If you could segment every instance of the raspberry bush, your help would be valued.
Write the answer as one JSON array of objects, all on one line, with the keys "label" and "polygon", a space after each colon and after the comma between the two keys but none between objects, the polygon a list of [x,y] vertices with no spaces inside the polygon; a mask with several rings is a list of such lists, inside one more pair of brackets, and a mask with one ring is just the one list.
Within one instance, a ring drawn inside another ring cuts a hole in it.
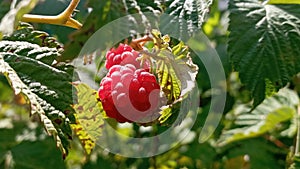
[{"label": "raspberry bush", "polygon": [[[228,1],[198,0],[157,1],[129,0],[120,1],[114,0],[99,1],[95,0],[69,0],[69,5],[66,1],[50,0],[38,1],[20,0],[16,1],[2,0],[0,4],[0,133],[0,168],[136,168],[210,168],[219,169],[246,168],[299,169],[300,163],[299,95],[300,91],[300,25],[299,0],[232,0]],[[122,144],[114,144],[115,139],[108,127],[123,135],[138,138],[153,138],[146,148],[129,139],[121,139],[127,147]],[[144,159],[121,157],[128,148],[132,147],[132,153],[140,154],[141,150],[150,149],[149,154],[168,148],[173,148],[166,153]],[[176,126],[175,132],[160,140],[156,136]],[[109,50],[106,55],[100,55],[105,49],[127,37],[124,43]],[[108,72],[102,80],[98,78],[98,71],[106,66]],[[200,106],[195,112],[196,118],[189,116],[191,105]],[[186,138],[177,144],[170,142],[171,137]],[[218,83],[212,82],[223,75],[223,68],[216,65],[224,66],[225,78]],[[197,120],[190,131],[186,124],[190,123],[189,119]],[[102,150],[107,142],[112,143],[112,147]],[[96,81],[100,85],[95,91],[92,81]],[[105,120],[105,113],[116,121]],[[191,89],[195,86],[200,91],[199,95]],[[122,125],[117,123],[129,122],[134,124]],[[141,126],[149,122],[150,127],[145,128]],[[43,22],[31,26],[30,22]],[[151,32],[153,28],[160,29],[155,33]],[[226,95],[226,100],[221,99],[220,95]],[[55,143],[47,135],[53,135]],[[200,98],[199,102],[189,96]],[[114,149],[118,151],[117,155],[112,154]],[[62,30],[62,26],[72,27]],[[205,34],[211,42],[206,42]],[[47,24],[60,24],[51,27]],[[217,117],[222,116],[219,124]],[[105,135],[104,140],[98,139]],[[199,65],[199,70],[193,63]],[[106,59],[106,64],[101,63]]]}]

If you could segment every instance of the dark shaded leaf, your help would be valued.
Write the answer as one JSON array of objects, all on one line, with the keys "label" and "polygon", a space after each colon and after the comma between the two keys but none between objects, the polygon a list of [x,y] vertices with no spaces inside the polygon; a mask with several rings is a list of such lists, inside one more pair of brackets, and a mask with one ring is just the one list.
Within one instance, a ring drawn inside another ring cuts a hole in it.
[{"label": "dark shaded leaf", "polygon": [[[255,169],[263,168],[266,169],[280,169],[285,168],[284,165],[284,160],[278,158],[283,156],[284,159],[284,150],[277,147],[268,141],[261,138],[252,138],[254,139],[245,140],[234,143],[231,145],[226,147],[226,159],[227,159],[223,165],[227,168],[245,168],[247,167]],[[235,160],[240,157],[243,160]]]},{"label": "dark shaded leaf", "polygon": [[169,17],[163,17],[161,23],[161,28],[162,32],[165,32],[169,34],[174,34],[174,33],[183,40],[185,40],[192,36],[193,34],[201,29],[202,24],[205,20],[206,15],[209,11],[209,7],[212,3],[212,0],[174,0],[176,1],[171,0],[167,0],[164,5],[165,7],[165,13],[171,15],[171,21]]},{"label": "dark shaded leaf", "polygon": [[[48,133],[53,135],[57,141],[57,145],[62,151],[65,156],[69,147],[69,140],[72,136],[72,132],[69,123],[75,123],[75,119],[73,115],[73,87],[71,83],[73,79],[73,67],[63,64],[56,65],[57,68],[53,67],[53,64],[60,55],[57,48],[40,47],[39,45],[20,41],[0,41],[0,53],[6,65],[8,71],[14,72],[12,77],[7,77],[15,91],[15,94],[21,93],[25,95],[31,104],[32,114],[38,113]],[[5,74],[5,70],[1,72]]]},{"label": "dark shaded leaf", "polygon": [[42,47],[56,48],[59,51],[57,52],[62,52],[62,45],[53,37],[49,36],[49,34],[45,32],[36,30],[29,24],[28,23],[20,22],[13,34],[9,36],[5,36],[3,39],[3,40],[14,41],[25,41],[31,43],[36,44]]},{"label": "dark shaded leaf", "polygon": [[97,50],[101,51],[112,46],[107,46],[115,40],[126,35],[124,38],[131,38],[140,34],[140,32],[146,33],[150,31],[154,26],[157,21],[158,15],[161,13],[160,4],[158,1],[153,2],[149,1],[147,2],[145,1],[127,0],[121,2],[118,0],[110,0],[106,1],[90,0],[87,5],[93,7],[93,11],[89,15],[86,20],[81,29],[73,34],[71,35],[72,39],[70,43],[68,43],[60,61],[72,60],[77,57],[81,49],[85,43],[97,30],[119,18],[124,17],[123,20],[122,25],[118,25],[118,27],[114,27],[105,30],[105,34],[103,34],[101,38],[106,40],[105,44],[93,44],[92,43],[93,47],[89,46],[89,48],[94,48],[92,52]]},{"label": "dark shaded leaf", "polygon": [[64,155],[66,155],[67,151],[66,151],[65,147],[68,147],[68,145],[63,145],[62,142],[59,131],[57,130],[52,122],[45,114],[46,114],[39,101],[40,98],[37,95],[30,91],[30,90],[21,80],[18,76],[16,72],[11,68],[9,64],[4,61],[3,56],[6,54],[0,53],[0,73],[5,75],[12,87],[16,95],[22,94],[28,99],[30,103],[31,111],[30,115],[38,115],[38,116],[43,124],[47,133],[53,135],[54,139],[55,137],[57,147],[59,147]]},{"label": "dark shaded leaf", "polygon": [[71,83],[72,79],[72,76],[63,71],[57,69],[49,66],[38,61],[24,56],[7,53],[2,53],[6,62],[16,71],[20,77],[30,89],[30,90],[38,95],[43,99],[50,103],[60,111],[67,111],[67,110],[71,111],[72,109],[71,105],[73,104],[72,93],[72,87]]},{"label": "dark shaded leaf", "polygon": [[229,29],[230,33],[229,40],[228,52],[235,70],[239,72],[242,83],[244,83],[251,92],[254,99],[254,106],[256,106],[263,101],[269,90],[277,90],[283,87],[290,81],[291,77],[300,71],[300,48],[298,44],[300,44],[300,15],[299,11],[300,5],[273,5],[265,4],[261,1],[257,0],[247,0],[242,2],[238,0],[231,0],[229,6],[230,12],[230,24]]},{"label": "dark shaded leaf", "polygon": [[15,164],[14,168],[19,169],[54,169],[52,168],[60,169],[64,169],[65,167],[64,162],[60,155],[59,151],[52,146],[53,142],[52,140],[48,139],[45,140],[32,142],[28,141],[24,141],[11,149],[12,155],[15,162]]},{"label": "dark shaded leaf", "polygon": [[8,11],[9,11],[10,7],[10,5],[11,1],[9,0],[2,0],[0,3],[1,8],[0,9],[0,18],[3,18]]}]

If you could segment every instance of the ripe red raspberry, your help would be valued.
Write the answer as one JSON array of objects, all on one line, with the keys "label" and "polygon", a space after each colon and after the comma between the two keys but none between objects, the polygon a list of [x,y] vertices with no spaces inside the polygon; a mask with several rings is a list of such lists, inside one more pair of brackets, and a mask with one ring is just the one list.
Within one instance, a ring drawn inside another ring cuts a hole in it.
[{"label": "ripe red raspberry", "polygon": [[128,64],[123,66],[119,65],[115,65],[110,68],[108,74],[102,79],[98,93],[100,99],[108,117],[115,118],[119,122],[132,122],[145,123],[150,122],[156,119],[159,115],[158,111],[159,107],[160,93],[159,91],[160,87],[156,80],[155,76],[144,69],[136,69],[132,64]]},{"label": "ripe red raspberry", "polygon": [[[105,65],[107,69],[110,69],[112,66],[117,65],[122,65],[131,64],[135,66],[137,68],[141,68],[140,62],[136,60],[139,56],[139,52],[135,51],[133,48],[126,44],[120,44],[116,49],[114,48],[110,49],[106,54],[106,60]],[[148,62],[147,62],[143,64],[142,68],[149,70],[149,66]]]}]

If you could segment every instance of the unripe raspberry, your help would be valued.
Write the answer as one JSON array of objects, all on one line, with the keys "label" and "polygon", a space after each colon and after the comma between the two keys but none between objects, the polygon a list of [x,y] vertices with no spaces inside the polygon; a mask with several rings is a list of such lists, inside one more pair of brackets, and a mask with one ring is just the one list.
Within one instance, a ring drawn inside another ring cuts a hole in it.
[{"label": "unripe raspberry", "polygon": [[160,87],[156,80],[155,76],[144,69],[136,69],[132,64],[128,64],[123,66],[119,65],[115,65],[110,68],[107,76],[102,79],[98,93],[100,99],[108,117],[115,118],[119,122],[131,122],[146,123],[155,120],[158,116],[158,112],[160,104]]},{"label": "unripe raspberry", "polygon": [[117,65],[122,65],[131,64],[135,66],[137,68],[143,68],[147,70],[149,70],[149,63],[147,62],[144,63],[142,67],[141,66],[141,62],[137,61],[137,59],[139,56],[139,52],[136,51],[126,44],[120,44],[116,49],[114,48],[110,49],[106,54],[106,60],[105,65],[107,69],[110,69],[112,66]]}]

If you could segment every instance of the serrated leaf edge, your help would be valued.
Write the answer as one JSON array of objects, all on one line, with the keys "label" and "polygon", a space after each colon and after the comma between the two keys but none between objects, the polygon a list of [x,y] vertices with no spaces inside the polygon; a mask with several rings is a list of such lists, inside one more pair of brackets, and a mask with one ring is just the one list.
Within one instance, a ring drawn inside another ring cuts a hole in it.
[{"label": "serrated leaf edge", "polygon": [[[22,81],[14,70],[15,69],[11,68],[9,64],[5,62],[1,53],[0,54],[0,73],[4,75],[7,79],[11,86],[14,91],[15,95],[19,95],[20,94],[24,95],[30,103],[31,110],[30,112],[30,116],[37,115],[38,115],[40,119],[43,124],[45,129],[48,134],[53,136],[56,142],[56,146],[60,149],[64,156],[67,154],[65,149],[62,144],[62,142],[58,135],[58,133],[51,120],[46,116],[44,111],[41,106],[38,102],[36,98],[38,98],[38,96],[30,91],[30,90]],[[15,85],[18,84],[20,85]]]}]

